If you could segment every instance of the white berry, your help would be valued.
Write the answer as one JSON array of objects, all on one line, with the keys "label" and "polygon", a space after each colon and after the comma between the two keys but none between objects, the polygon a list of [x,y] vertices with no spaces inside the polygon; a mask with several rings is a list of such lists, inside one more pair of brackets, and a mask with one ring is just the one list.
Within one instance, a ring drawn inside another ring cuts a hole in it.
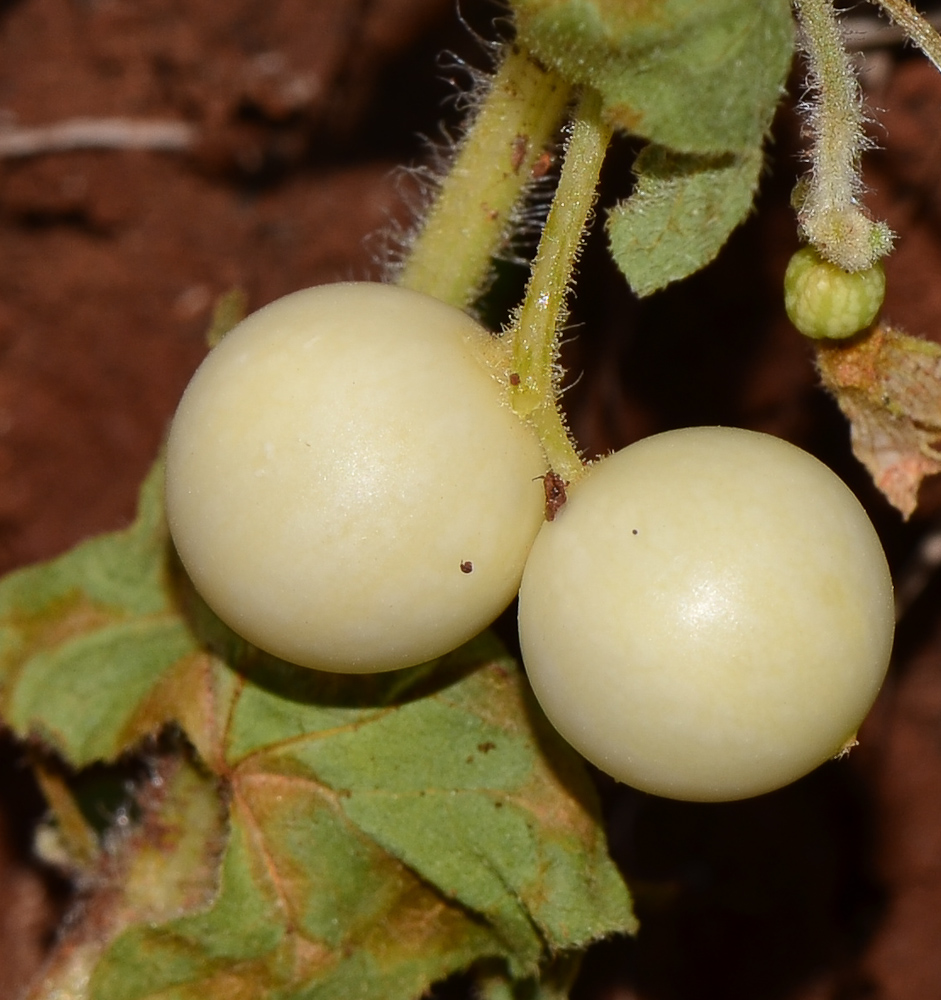
[{"label": "white berry", "polygon": [[380,284],[350,283],[313,288],[287,296],[245,319],[208,355],[185,392],[173,422],[167,450],[167,514],[172,535],[183,564],[203,598],[228,625],[258,647],[292,662],[329,671],[373,672],[411,665],[445,654],[486,627],[515,596],[527,553],[542,521],[544,457],[536,437],[504,403],[503,390],[484,361],[491,335],[463,313],[427,296]]},{"label": "white berry", "polygon": [[554,521],[543,526],[530,554],[521,587],[519,618],[523,659],[539,702],[557,729],[586,757],[615,778],[652,793],[689,800],[730,800],[763,793],[791,782],[838,753],[852,739],[880,688],[890,657],[894,623],[891,579],[878,537],[856,498],[828,468],[802,450],[768,435],[728,428],[693,428],[649,437],[598,463],[573,487]]}]

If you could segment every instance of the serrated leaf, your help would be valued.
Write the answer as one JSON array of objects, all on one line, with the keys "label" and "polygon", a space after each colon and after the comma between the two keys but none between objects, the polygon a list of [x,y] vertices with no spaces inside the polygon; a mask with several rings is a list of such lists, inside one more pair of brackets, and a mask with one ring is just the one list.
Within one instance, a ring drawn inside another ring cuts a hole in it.
[{"label": "serrated leaf", "polygon": [[833,394],[850,424],[853,453],[862,462],[883,494],[907,519],[916,509],[922,479],[941,471],[941,344],[906,335],[886,325],[879,325],[866,337],[835,345],[818,344],[817,363],[825,387]]},{"label": "serrated leaf", "polygon": [[484,958],[507,964],[512,977],[530,977],[557,952],[582,948],[595,938],[635,928],[627,890],[608,855],[594,794],[580,760],[546,724],[517,665],[486,635],[439,662],[387,674],[346,677],[307,670],[254,652],[220,623],[177,572],[162,515],[160,466],[144,486],[138,520],[127,530],[93,540],[50,563],[19,572],[0,583],[0,701],[7,720],[23,735],[38,735],[76,766],[116,756],[175,721],[226,791],[231,835],[222,862],[218,895],[159,924],[153,918],[159,907],[115,938],[86,984],[68,994],[78,1000],[209,1000],[238,997],[410,1000],[439,978]]},{"label": "serrated leaf", "polygon": [[163,467],[158,463],[143,486],[137,519],[130,528],[91,539],[57,559],[20,570],[0,581],[0,716],[20,737],[38,737],[77,768],[99,760],[111,761],[168,720],[148,720],[142,726],[136,712],[171,668],[204,654],[175,603],[172,590],[162,500]]},{"label": "serrated leaf", "polygon": [[245,996],[411,1000],[437,979],[483,958],[506,959],[515,976],[532,975],[549,956],[634,927],[627,892],[608,856],[592,788],[575,755],[547,728],[516,665],[486,636],[437,666],[370,678],[325,676],[264,658],[235,683],[204,674],[205,684],[226,697],[206,696],[199,703],[217,705],[222,715],[210,726],[199,722],[205,757],[221,762],[232,796],[232,839],[224,862],[221,894],[210,910],[163,926],[131,930],[116,943],[95,976],[92,1000],[219,1000],[233,996],[232,965],[243,971]]},{"label": "serrated leaf", "polygon": [[[407,1000],[420,996],[431,983],[499,949],[485,925],[457,907],[447,904],[432,889],[348,825],[329,801],[303,802],[272,789],[258,789],[247,804],[234,800],[230,844],[223,864],[221,892],[212,910],[157,927],[141,925],[122,936],[96,969],[89,993],[90,1000],[134,1000],[159,997],[163,1000],[229,1000],[240,997],[289,998]],[[255,815],[260,806],[265,820],[259,827]],[[273,853],[265,848],[268,840],[278,844]]]},{"label": "serrated leaf", "polygon": [[634,162],[637,181],[634,193],[611,210],[606,224],[612,256],[636,294],[643,297],[699,270],[715,258],[733,230],[747,217],[752,205],[763,162],[760,145],[740,155],[700,156],[678,154],[659,146],[647,146]]},{"label": "serrated leaf", "polygon": [[781,94],[794,49],[793,24],[789,0],[631,0],[512,0],[519,42],[572,83],[593,85],[602,95],[605,115],[614,126],[680,152],[705,153],[747,150],[762,142]]}]

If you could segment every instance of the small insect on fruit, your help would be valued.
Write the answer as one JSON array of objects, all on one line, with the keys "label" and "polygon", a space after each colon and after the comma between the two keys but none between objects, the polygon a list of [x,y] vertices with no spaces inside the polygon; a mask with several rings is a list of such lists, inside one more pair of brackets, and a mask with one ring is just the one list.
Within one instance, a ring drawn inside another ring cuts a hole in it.
[{"label": "small insect on fruit", "polygon": [[545,520],[552,522],[566,502],[566,488],[569,484],[554,471],[550,470],[542,477],[544,486],[545,500]]},{"label": "small insect on fruit", "polygon": [[566,506],[541,528],[526,565],[518,600],[522,657],[539,703],[560,732],[593,763],[618,779],[652,793],[689,800],[728,800],[764,793],[795,780],[846,747],[874,701],[889,663],[894,624],[892,583],[878,537],[856,498],[830,470],[805,452],[772,436],[736,429],[708,427],[674,431],[645,439],[592,466],[569,491]]}]

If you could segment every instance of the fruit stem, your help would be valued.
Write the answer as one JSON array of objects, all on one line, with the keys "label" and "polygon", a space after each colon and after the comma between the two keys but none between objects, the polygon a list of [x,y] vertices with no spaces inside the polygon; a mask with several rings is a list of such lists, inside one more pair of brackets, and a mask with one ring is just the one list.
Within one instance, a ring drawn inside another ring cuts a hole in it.
[{"label": "fruit stem", "polygon": [[527,186],[533,182],[534,167],[561,123],[571,90],[556,74],[541,67],[523,49],[511,45],[467,133],[397,277],[397,283],[463,309],[469,307],[481,294],[491,273],[492,259],[511,234],[514,210]]},{"label": "fruit stem", "polygon": [[517,413],[533,422],[539,433],[552,469],[571,483],[582,473],[583,465],[558,408],[559,372],[557,361],[562,331],[568,315],[567,296],[596,196],[599,174],[613,130],[601,119],[601,97],[595,89],[585,89],[574,116],[559,183],[539,243],[524,301],[517,311],[506,333],[512,356],[511,402]]},{"label": "fruit stem", "polygon": [[849,57],[844,46],[832,0],[794,0],[802,31],[802,42],[808,66],[808,81],[813,94],[801,107],[808,115],[813,141],[811,151],[812,167],[809,177],[802,179],[795,190],[794,201],[802,234],[826,260],[852,272],[866,269],[891,249],[892,233],[884,223],[873,221],[859,205],[863,187],[860,172],[861,154],[867,143],[864,127],[864,112],[859,86]]},{"label": "fruit stem", "polygon": [[894,23],[898,25],[909,39],[921,49],[924,54],[934,65],[937,69],[941,70],[941,36],[929,21],[905,0],[871,0],[874,4],[882,9]]}]

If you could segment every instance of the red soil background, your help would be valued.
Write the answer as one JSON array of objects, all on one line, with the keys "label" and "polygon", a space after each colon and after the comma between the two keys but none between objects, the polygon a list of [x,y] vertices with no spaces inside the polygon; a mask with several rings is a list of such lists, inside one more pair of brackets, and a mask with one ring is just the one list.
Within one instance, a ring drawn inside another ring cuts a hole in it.
[{"label": "red soil background", "polygon": [[[441,120],[455,128],[454,86],[469,79],[459,60],[485,68],[487,51],[467,27],[488,38],[498,9],[485,0],[463,0],[461,23],[450,0],[0,0],[0,127],[45,125],[79,117],[183,121],[197,129],[198,143],[190,152],[76,151],[0,160],[0,572],[55,555],[85,537],[129,523],[137,486],[159,446],[179,393],[205,351],[204,336],[215,297],[236,286],[245,289],[252,309],[301,286],[381,274],[367,235],[409,218],[393,168],[423,161]],[[702,806],[666,802],[601,782],[613,848],[635,891],[643,927],[638,939],[605,943],[589,955],[575,1000],[772,1000],[930,1000],[941,995],[941,655],[940,580],[918,572],[918,555],[941,515],[941,486],[928,484],[919,513],[905,525],[872,488],[849,453],[847,429],[834,405],[817,388],[810,350],[783,317],[779,281],[796,240],[787,198],[798,168],[798,128],[786,108],[779,120],[757,212],[709,269],[675,289],[638,304],[608,262],[600,230],[586,249],[566,363],[579,380],[566,398],[574,431],[588,453],[599,454],[657,430],[694,423],[727,423],[772,431],[822,456],[857,490],[882,533],[894,570],[914,590],[902,617],[893,671],[856,752],[787,789],[748,803]],[[941,78],[915,56],[891,49],[866,56],[870,95],[879,108],[881,151],[869,156],[870,203],[900,234],[899,250],[889,262],[888,315],[911,332],[941,339]],[[43,808],[14,743],[0,736],[0,1000],[19,997],[48,947],[63,904],[63,888],[31,861],[29,828]],[[606,203],[629,191],[631,145],[614,147],[603,178]]]}]

